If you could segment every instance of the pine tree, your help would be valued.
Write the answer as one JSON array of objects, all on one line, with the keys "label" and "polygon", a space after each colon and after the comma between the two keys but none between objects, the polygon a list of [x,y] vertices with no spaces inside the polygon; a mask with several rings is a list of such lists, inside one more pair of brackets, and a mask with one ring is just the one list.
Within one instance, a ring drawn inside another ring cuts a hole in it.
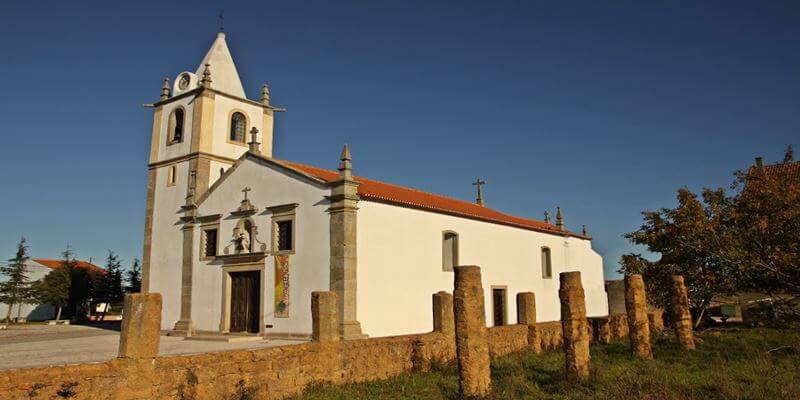
[{"label": "pine tree", "polygon": [[141,290],[141,269],[138,258],[134,258],[133,264],[130,270],[126,271],[126,279],[128,284],[127,288],[127,292],[132,293],[139,293]]},{"label": "pine tree", "polygon": [[67,249],[62,254],[62,264],[48,273],[44,278],[35,285],[35,291],[40,302],[44,304],[51,304],[57,308],[56,321],[60,320],[62,309],[69,303],[71,290],[71,269],[74,269],[75,262],[71,250]]},{"label": "pine tree", "polygon": [[13,305],[32,302],[31,283],[28,278],[27,273],[27,263],[28,259],[26,239],[22,237],[19,243],[15,257],[8,260],[8,264],[0,266],[0,275],[6,276],[7,280],[0,282],[0,301],[8,305],[8,311],[6,317],[6,321],[10,323]]},{"label": "pine tree", "polygon": [[109,250],[108,256],[106,260],[106,268],[105,273],[97,276],[96,278],[94,296],[94,301],[100,301],[105,303],[105,308],[100,320],[104,319],[110,305],[117,304],[122,301],[124,294],[123,281],[123,273],[121,269],[121,263],[115,253]]}]

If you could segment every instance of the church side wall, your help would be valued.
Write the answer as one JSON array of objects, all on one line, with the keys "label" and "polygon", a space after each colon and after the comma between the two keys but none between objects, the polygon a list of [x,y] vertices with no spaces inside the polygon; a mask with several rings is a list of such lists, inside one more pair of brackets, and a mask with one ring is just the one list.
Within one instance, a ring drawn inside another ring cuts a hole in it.
[{"label": "church side wall", "polygon": [[171,329],[179,318],[180,308],[181,269],[181,256],[182,237],[180,217],[180,205],[185,202],[186,190],[188,183],[189,167],[187,162],[177,164],[176,184],[172,186],[167,186],[168,165],[156,168],[156,187],[154,198],[153,219],[149,292],[160,292],[163,297],[162,320],[162,329]]},{"label": "church side wall", "polygon": [[[219,254],[224,254],[222,250],[232,242],[234,229],[240,218],[230,215],[239,206],[243,196],[242,189],[246,187],[252,188],[247,197],[259,211],[251,218],[258,229],[257,240],[271,249],[272,234],[271,230],[272,214],[266,207],[298,203],[295,213],[295,253],[289,256],[289,318],[275,317],[275,256],[268,256],[265,261],[264,298],[262,310],[265,325],[273,325],[265,333],[311,334],[310,300],[312,291],[329,290],[329,216],[327,212],[328,203],[323,197],[329,194],[329,189],[302,181],[298,178],[264,165],[257,165],[255,161],[247,160],[239,166],[198,208],[199,215],[221,214],[219,241]],[[195,330],[219,331],[223,307],[223,268],[221,260],[199,261],[201,227],[197,226],[195,234],[194,252],[195,258],[192,316]],[[256,242],[256,249],[262,245]],[[229,252],[234,253],[231,245]]]},{"label": "church side wall", "polygon": [[[366,201],[360,201],[358,215],[358,295],[357,314],[364,332],[372,337],[426,332],[432,330],[432,317],[429,311],[432,293],[442,290],[453,292],[453,272],[442,271],[442,240],[445,230],[458,233],[459,265],[477,265],[481,267],[488,325],[492,325],[492,287],[506,287],[506,320],[508,324],[516,324],[515,297],[518,292],[531,291],[536,294],[537,321],[554,321],[560,319],[560,308],[558,296],[559,272],[580,270],[587,299],[587,315],[602,316],[608,314],[603,281],[602,258],[592,250],[590,241],[552,235],[436,213]],[[550,247],[552,256],[552,279],[542,279],[541,246]]]}]

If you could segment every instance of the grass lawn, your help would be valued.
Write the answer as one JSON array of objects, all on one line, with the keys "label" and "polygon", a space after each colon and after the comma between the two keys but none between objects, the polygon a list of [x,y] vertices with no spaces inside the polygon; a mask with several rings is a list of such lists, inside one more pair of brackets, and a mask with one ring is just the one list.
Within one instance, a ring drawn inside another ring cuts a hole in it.
[{"label": "grass lawn", "polygon": [[[654,340],[654,361],[643,361],[630,359],[627,340],[607,345],[594,345],[591,350],[592,377],[584,383],[569,383],[562,380],[563,356],[559,351],[536,355],[527,351],[492,361],[493,399],[793,399],[800,399],[800,332],[759,328],[706,332],[698,335],[702,341],[696,351],[681,351],[671,335],[662,336]],[[428,373],[410,373],[385,381],[339,386],[321,385],[312,387],[294,399],[459,399],[456,365],[451,363]],[[793,348],[767,352],[781,346],[793,346]]]}]

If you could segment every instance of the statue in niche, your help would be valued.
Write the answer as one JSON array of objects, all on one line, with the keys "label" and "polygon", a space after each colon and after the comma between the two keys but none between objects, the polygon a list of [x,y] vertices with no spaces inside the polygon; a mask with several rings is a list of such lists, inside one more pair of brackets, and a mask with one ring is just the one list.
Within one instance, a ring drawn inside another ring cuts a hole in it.
[{"label": "statue in niche", "polygon": [[234,232],[233,238],[235,254],[244,254],[252,252],[251,244],[251,240],[253,236],[253,227],[251,222],[247,220],[240,220],[235,229]]}]

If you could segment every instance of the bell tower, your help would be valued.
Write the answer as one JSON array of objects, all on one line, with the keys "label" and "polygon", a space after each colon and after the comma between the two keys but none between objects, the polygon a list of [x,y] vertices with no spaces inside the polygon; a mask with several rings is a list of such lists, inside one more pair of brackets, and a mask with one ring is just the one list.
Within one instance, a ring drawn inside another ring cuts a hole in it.
[{"label": "bell tower", "polygon": [[[142,269],[142,291],[164,291],[159,289],[181,283],[173,281],[180,276],[181,260],[180,251],[166,252],[168,248],[179,249],[182,238],[178,212],[185,206],[193,204],[239,158],[249,150],[271,158],[274,114],[285,110],[270,104],[270,93],[267,85],[263,85],[258,101],[247,97],[228,46],[225,33],[219,32],[209,49],[195,70],[180,72],[170,85],[169,79],[163,79],[159,101],[148,105],[154,111],[148,167],[148,176]],[[168,243],[157,248],[165,254],[154,254],[153,242]]]}]

